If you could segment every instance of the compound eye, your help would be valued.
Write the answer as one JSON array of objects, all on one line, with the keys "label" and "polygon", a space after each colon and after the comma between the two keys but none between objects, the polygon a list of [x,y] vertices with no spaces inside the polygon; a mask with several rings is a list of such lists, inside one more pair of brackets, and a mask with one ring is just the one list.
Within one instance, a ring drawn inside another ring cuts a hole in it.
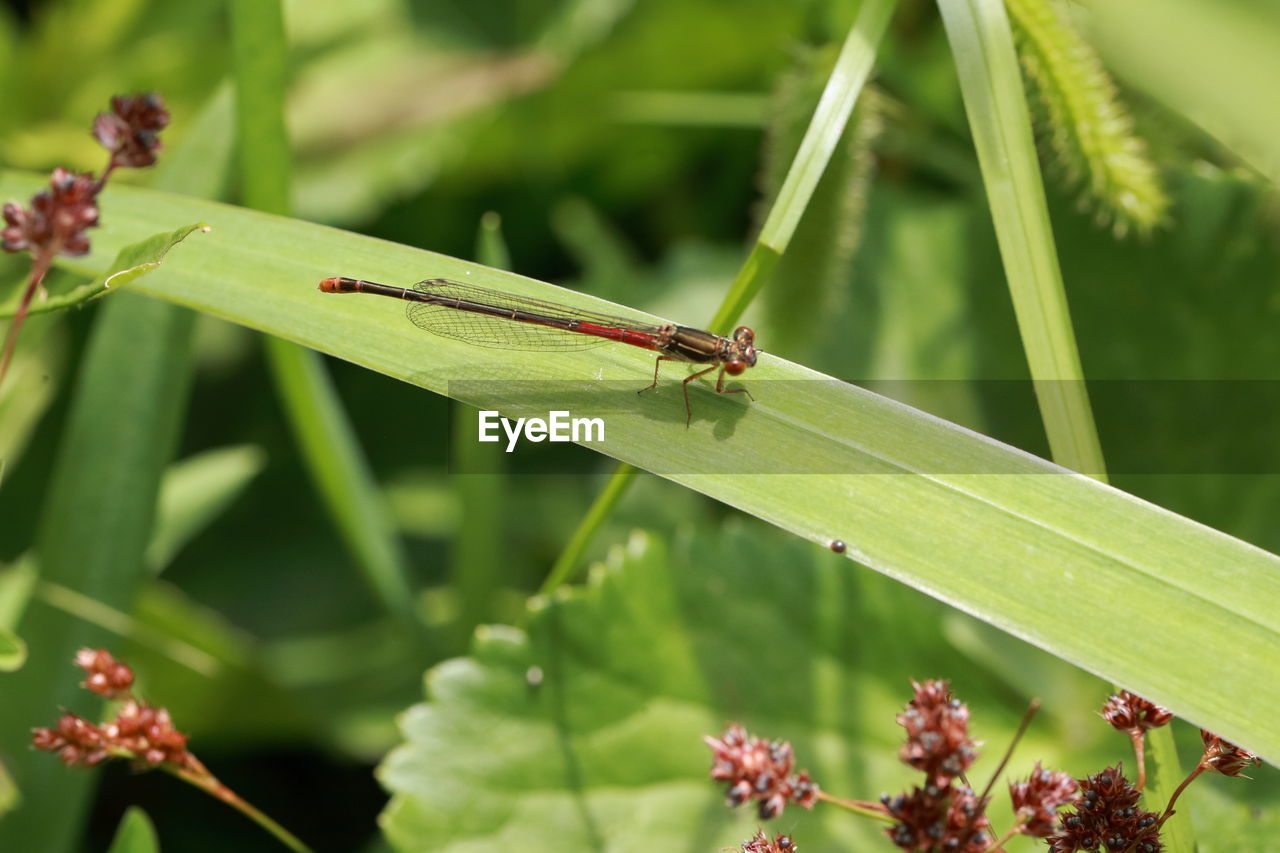
[{"label": "compound eye", "polygon": [[744,362],[737,360],[731,360],[724,363],[724,371],[732,376],[737,376],[745,372],[746,366]]},{"label": "compound eye", "polygon": [[748,327],[743,326],[736,329],[733,336],[735,341],[750,344],[754,342],[754,332]]}]

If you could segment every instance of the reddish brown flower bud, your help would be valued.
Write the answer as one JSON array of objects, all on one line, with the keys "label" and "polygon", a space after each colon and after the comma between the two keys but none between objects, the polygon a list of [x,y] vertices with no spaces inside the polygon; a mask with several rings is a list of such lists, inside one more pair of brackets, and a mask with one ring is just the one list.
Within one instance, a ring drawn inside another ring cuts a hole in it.
[{"label": "reddish brown flower bud", "polygon": [[1075,810],[1062,815],[1058,834],[1048,839],[1052,853],[1070,853],[1095,850],[1138,853],[1159,853],[1163,848],[1159,835],[1159,820],[1155,813],[1143,810],[1137,806],[1140,793],[1122,774],[1122,766],[1118,764],[1079,781],[1081,794],[1076,801]]},{"label": "reddish brown flower bud", "polygon": [[135,700],[131,700],[122,706],[115,719],[104,726],[103,731],[109,739],[131,753],[142,763],[153,765],[168,763],[181,766],[189,761],[186,749],[187,737],[173,727],[169,712],[163,708],[155,708]]},{"label": "reddish brown flower bud", "polygon": [[742,728],[734,723],[719,739],[704,735],[704,740],[713,751],[714,759],[710,773],[713,780],[730,782],[726,794],[729,806],[740,805],[750,799],[757,800],[760,819],[769,819],[780,815],[789,801],[806,808],[812,808],[817,799],[818,787],[805,772],[794,774],[794,755],[789,743],[781,741],[768,742],[748,735]]},{"label": "reddish brown flower bud", "polygon": [[1053,833],[1058,807],[1074,802],[1079,784],[1066,773],[1045,771],[1037,761],[1035,769],[1026,781],[1013,783],[1009,785],[1012,804],[1020,833],[1035,837],[1047,837]]},{"label": "reddish brown flower bud", "polygon": [[1200,764],[1205,767],[1227,776],[1239,776],[1246,767],[1259,765],[1260,761],[1258,756],[1224,740],[1215,734],[1202,729],[1201,734],[1205,749]]},{"label": "reddish brown flower bud", "polygon": [[92,766],[109,757],[105,747],[107,740],[102,730],[74,714],[67,713],[60,717],[56,729],[38,728],[32,730],[32,744],[38,749],[57,753],[60,759],[68,766],[82,765]]},{"label": "reddish brown flower bud", "polygon": [[96,204],[97,185],[90,174],[77,175],[58,167],[51,176],[50,188],[33,195],[30,209],[24,209],[12,202],[5,205],[3,213],[6,225],[3,231],[3,249],[8,252],[44,250],[71,255],[82,255],[89,251],[89,242],[84,230],[98,223],[98,211]]},{"label": "reddish brown flower bud", "polygon": [[944,787],[954,778],[962,774],[977,757],[976,743],[969,737],[967,729],[969,714],[968,708],[953,697],[945,681],[928,680],[922,684],[912,681],[916,693],[906,708],[895,720],[907,730],[907,740],[899,751],[899,757],[905,763],[926,773],[931,784]]},{"label": "reddish brown flower bud", "polygon": [[[48,751],[56,751],[65,763],[91,765],[110,757],[130,758],[141,765],[152,766],[170,764],[208,774],[186,747],[187,736],[175,729],[168,711],[129,697],[119,707],[114,718],[97,727],[74,714],[63,714],[55,729],[41,728],[32,730],[32,740],[34,747]],[[99,695],[120,698],[128,697],[133,678],[132,669],[115,660],[106,650],[82,649],[74,660],[89,675],[83,685]]]},{"label": "reddish brown flower bud", "polygon": [[129,692],[134,680],[134,673],[128,666],[118,662],[104,649],[86,649],[80,649],[75,658],[75,664],[85,670],[87,677],[82,686],[99,695],[109,698],[121,698]]},{"label": "reddish brown flower bud", "polygon": [[157,133],[168,125],[170,117],[159,94],[149,93],[140,95],[120,95],[112,97],[110,113],[99,113],[94,122],[94,136],[112,154],[111,167],[145,167],[156,163],[155,151],[162,147]]},{"label": "reddish brown flower bud", "polygon": [[1164,726],[1170,722],[1173,716],[1170,711],[1126,690],[1122,690],[1119,695],[1111,695],[1104,704],[1100,712],[1101,716],[1116,729],[1125,732],[1143,731]]}]

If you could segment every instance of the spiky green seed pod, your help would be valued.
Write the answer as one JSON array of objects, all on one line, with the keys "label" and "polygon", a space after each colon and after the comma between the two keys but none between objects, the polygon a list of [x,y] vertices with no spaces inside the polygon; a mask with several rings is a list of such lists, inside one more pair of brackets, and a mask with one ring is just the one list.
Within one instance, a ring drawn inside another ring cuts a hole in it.
[{"label": "spiky green seed pod", "polygon": [[1146,143],[1135,133],[1134,124],[1101,60],[1054,0],[1004,0],[1012,22],[1020,59],[1033,101],[1039,104],[1037,119],[1041,126],[1040,136],[1068,185],[1079,190],[1081,207],[1093,210],[1100,225],[1110,225],[1117,237],[1132,232],[1145,235],[1162,222],[1170,205],[1156,167],[1148,155]]}]

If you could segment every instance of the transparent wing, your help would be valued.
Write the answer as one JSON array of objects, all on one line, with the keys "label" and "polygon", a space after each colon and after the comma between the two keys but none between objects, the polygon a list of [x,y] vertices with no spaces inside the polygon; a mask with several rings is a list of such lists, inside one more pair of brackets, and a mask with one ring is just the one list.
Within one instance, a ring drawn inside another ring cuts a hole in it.
[{"label": "transparent wing", "polygon": [[[609,343],[610,339],[574,330],[584,323],[609,328],[655,334],[658,327],[638,321],[559,305],[541,300],[491,290],[442,279],[435,279],[417,283],[412,290],[434,297],[432,302],[408,302],[407,317],[417,326],[431,333],[486,347],[533,351],[563,351],[584,350]],[[477,310],[477,305],[515,315],[496,315]]]}]

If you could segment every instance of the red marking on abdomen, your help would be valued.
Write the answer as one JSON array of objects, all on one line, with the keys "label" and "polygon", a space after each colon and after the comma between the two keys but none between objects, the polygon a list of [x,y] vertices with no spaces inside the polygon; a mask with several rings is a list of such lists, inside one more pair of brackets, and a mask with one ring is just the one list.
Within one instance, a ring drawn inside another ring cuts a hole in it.
[{"label": "red marking on abdomen", "polygon": [[604,326],[592,323],[581,322],[574,327],[575,331],[616,341],[651,350],[657,350],[662,346],[661,342],[655,335],[647,333]]}]

